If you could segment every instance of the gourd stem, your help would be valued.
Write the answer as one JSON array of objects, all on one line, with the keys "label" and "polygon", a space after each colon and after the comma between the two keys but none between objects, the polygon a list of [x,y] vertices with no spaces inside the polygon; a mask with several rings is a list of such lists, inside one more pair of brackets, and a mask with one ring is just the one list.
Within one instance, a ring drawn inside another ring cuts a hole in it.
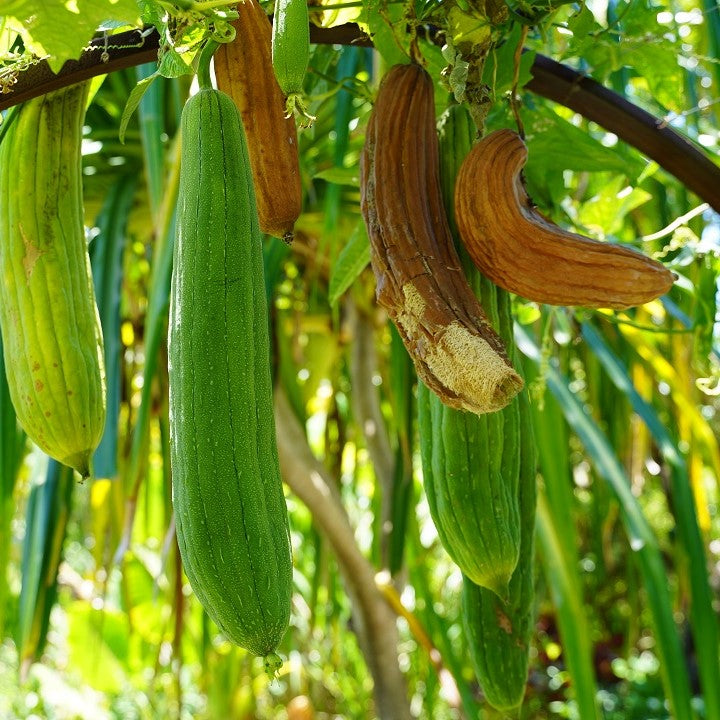
[{"label": "gourd stem", "polygon": [[213,89],[210,73],[210,65],[212,57],[220,44],[213,40],[209,40],[200,53],[197,68],[197,73],[199,85],[201,89]]}]

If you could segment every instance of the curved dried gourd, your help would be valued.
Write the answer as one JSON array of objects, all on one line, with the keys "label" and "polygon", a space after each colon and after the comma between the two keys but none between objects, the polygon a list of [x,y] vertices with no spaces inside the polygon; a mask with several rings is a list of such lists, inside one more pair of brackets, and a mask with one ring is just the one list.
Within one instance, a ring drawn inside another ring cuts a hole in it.
[{"label": "curved dried gourd", "polygon": [[492,412],[505,406],[523,386],[523,381],[510,364],[503,342],[494,331],[467,282],[454,247],[441,195],[433,84],[429,75],[418,65],[399,65],[392,68],[383,80],[366,132],[366,140],[361,159],[361,206],[371,244],[371,260],[377,283],[377,299],[393,320],[415,364],[419,376],[447,405],[479,413]]},{"label": "curved dried gourd", "polygon": [[261,231],[288,241],[292,239],[294,224],[301,212],[302,192],[298,153],[297,132],[294,117],[286,117],[284,95],[274,75],[271,54],[271,24],[262,7],[254,0],[246,0],[236,6],[239,17],[233,24],[237,34],[232,42],[221,45],[213,57],[218,88],[232,98],[240,112],[246,135]]},{"label": "curved dried gourd", "polygon": [[595,240],[564,230],[542,216],[534,207],[522,184],[521,171],[527,159],[527,148],[518,134],[507,128],[490,134],[477,144],[466,158],[458,175],[455,192],[456,221],[465,247],[479,269],[498,286],[533,301],[555,305],[621,309],[646,303],[666,293],[674,282],[674,275],[660,263],[631,248]]}]

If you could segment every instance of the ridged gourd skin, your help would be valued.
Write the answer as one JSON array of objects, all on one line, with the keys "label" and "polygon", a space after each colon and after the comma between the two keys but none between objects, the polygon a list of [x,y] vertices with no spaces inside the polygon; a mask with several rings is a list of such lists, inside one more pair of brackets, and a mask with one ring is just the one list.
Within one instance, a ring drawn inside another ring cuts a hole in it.
[{"label": "ridged gourd skin", "polygon": [[91,457],[102,436],[106,416],[105,375],[102,333],[96,303],[83,224],[81,149],[82,127],[90,83],[84,82],[25,102],[0,144],[0,224],[0,317],[5,365],[11,398],[19,421],[26,433],[44,452],[65,465],[75,468],[85,478],[91,474]]},{"label": "ridged gourd skin", "polygon": [[[519,462],[519,410],[517,396],[501,411],[479,415],[447,407],[420,382],[418,389],[418,421],[424,486],[431,514],[443,546],[465,575],[502,598],[507,598],[509,582],[518,560],[520,544],[520,518],[517,494]],[[456,237],[453,214],[451,210],[455,178],[460,164],[472,145],[475,129],[468,111],[462,106],[452,106],[442,117],[440,131],[440,169],[441,187],[451,229]],[[509,296],[495,287],[477,271],[460,246],[460,255],[468,281],[492,325],[508,349],[513,347],[512,322]]]},{"label": "ridged gourd skin", "polygon": [[455,213],[462,240],[477,267],[498,286],[532,301],[556,305],[622,309],[648,302],[668,292],[674,281],[674,275],[661,264],[630,247],[591,239],[562,229],[541,215],[535,208],[525,189],[521,175],[527,159],[527,148],[518,134],[507,128],[488,134],[468,154],[459,171],[455,191]]},{"label": "ridged gourd skin", "polygon": [[500,711],[506,711],[521,705],[526,691],[530,650],[533,632],[535,613],[534,568],[534,537],[536,506],[536,451],[533,436],[531,414],[527,392],[520,395],[520,471],[519,494],[521,532],[519,560],[510,582],[509,599],[506,605],[492,592],[473,583],[467,577],[463,578],[462,605],[462,621],[472,663],[478,680],[488,703]]},{"label": "ridged gourd skin", "polygon": [[269,340],[261,242],[248,153],[240,116],[232,100],[225,94],[207,87],[186,101],[181,120],[182,150],[177,229],[172,280],[169,338],[169,363],[172,490],[180,555],[191,586],[211,618],[231,641],[274,663],[274,652],[288,627],[292,587],[292,566],[287,513],[279,469],[273,411]]},{"label": "ridged gourd skin", "polygon": [[236,30],[235,40],[222,44],[215,54],[214,63],[218,89],[232,97],[241,114],[251,161],[260,227],[263,232],[288,241],[292,238],[294,225],[301,211],[302,203],[302,191],[295,120],[286,116],[284,95],[274,76],[271,55],[271,25],[265,12],[255,0],[246,0],[236,6],[239,17],[233,24]]},{"label": "ridged gourd skin", "polygon": [[433,80],[423,68],[409,64],[393,66],[383,79],[368,123],[360,165],[361,207],[370,242],[372,267],[377,281],[376,297],[396,326],[423,382],[448,405],[480,413],[492,412],[508,404],[524,383],[509,361],[502,340],[493,329],[465,277],[450,232],[440,186]]},{"label": "ridged gourd skin", "polygon": [[309,17],[307,0],[275,0],[272,33],[272,62],[276,78],[283,93],[287,96],[301,94],[303,90],[303,83],[309,62]]}]

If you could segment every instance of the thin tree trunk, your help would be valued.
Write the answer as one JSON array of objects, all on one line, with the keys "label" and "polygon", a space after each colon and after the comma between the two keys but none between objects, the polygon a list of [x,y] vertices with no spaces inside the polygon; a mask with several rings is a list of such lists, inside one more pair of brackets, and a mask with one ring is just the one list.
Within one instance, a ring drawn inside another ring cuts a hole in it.
[{"label": "thin tree trunk", "polygon": [[351,346],[350,371],[352,392],[353,414],[362,431],[378,485],[381,489],[380,518],[380,555],[383,567],[389,567],[389,539],[392,528],[392,512],[394,469],[394,458],[380,404],[379,392],[372,380],[378,369],[377,353],[375,347],[375,331],[370,317],[358,309],[354,301],[350,297],[346,302],[347,315],[353,338]]},{"label": "thin tree trunk", "polygon": [[347,591],[357,615],[360,645],[373,679],[377,715],[382,720],[410,720],[411,716],[405,679],[400,670],[398,662],[396,616],[375,584],[375,569],[361,552],[355,540],[354,533],[341,502],[334,483],[323,466],[313,455],[307,443],[305,434],[282,390],[275,388],[275,410],[279,457],[283,478],[289,487],[310,509],[315,523],[328,540],[336,555],[345,583]]}]

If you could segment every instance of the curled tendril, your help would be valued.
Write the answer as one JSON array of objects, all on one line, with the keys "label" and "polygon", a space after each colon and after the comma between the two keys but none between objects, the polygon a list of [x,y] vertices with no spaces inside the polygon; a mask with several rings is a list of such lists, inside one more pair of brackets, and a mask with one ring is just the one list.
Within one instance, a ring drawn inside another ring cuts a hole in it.
[{"label": "curled tendril", "polygon": [[226,43],[231,42],[234,40],[236,33],[236,29],[231,23],[224,20],[218,20],[213,23],[210,37],[213,40],[220,43]]}]

